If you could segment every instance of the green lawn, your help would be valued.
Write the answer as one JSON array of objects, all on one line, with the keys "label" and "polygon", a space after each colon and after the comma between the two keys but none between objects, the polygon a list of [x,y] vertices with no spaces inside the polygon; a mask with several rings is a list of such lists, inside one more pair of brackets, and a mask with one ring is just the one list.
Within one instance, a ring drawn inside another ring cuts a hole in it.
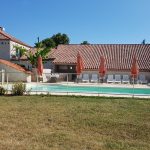
[{"label": "green lawn", "polygon": [[79,150],[127,150],[150,150],[150,100],[143,99],[117,98],[76,97],[58,96],[32,96],[4,97],[0,96],[0,150],[19,150],[31,150],[35,149],[42,150]]}]

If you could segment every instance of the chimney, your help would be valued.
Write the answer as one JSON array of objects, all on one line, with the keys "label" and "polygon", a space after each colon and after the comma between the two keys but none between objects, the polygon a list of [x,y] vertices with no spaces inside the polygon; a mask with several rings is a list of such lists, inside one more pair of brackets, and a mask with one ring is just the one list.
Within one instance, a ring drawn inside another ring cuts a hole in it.
[{"label": "chimney", "polygon": [[4,28],[2,27],[0,27],[0,31],[4,31]]}]

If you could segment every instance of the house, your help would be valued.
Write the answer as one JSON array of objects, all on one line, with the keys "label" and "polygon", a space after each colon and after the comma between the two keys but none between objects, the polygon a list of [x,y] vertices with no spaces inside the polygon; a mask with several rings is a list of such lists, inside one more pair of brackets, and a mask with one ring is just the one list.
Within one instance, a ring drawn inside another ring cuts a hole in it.
[{"label": "house", "polygon": [[[150,82],[150,45],[148,44],[95,44],[85,45],[75,44],[72,44],[68,45],[60,45],[55,49],[53,49],[49,56],[50,58],[54,58],[53,65],[54,63],[54,72],[59,73],[76,73],[76,68],[77,54],[79,51],[81,55],[83,60],[84,69],[83,73],[87,73],[91,74],[94,73],[98,73],[98,69],[100,64],[100,57],[101,55],[105,57],[106,61],[107,74],[119,74],[121,75],[126,74],[130,75],[131,65],[132,65],[133,57],[136,56],[139,67],[140,74],[144,74],[147,80]],[[70,75],[70,80],[74,79],[74,75]]]},{"label": "house", "polygon": [[18,65],[6,60],[0,59],[0,70],[4,70],[4,72],[0,72],[0,81],[2,81],[2,77],[4,73],[5,79],[3,80],[7,81],[8,80],[10,82],[18,81],[27,82],[31,82],[31,77],[32,73],[29,71]]},{"label": "house", "polygon": [[28,51],[31,47],[32,49],[32,47],[19,40],[5,32],[3,27],[0,27],[0,57],[1,59],[10,60],[14,58],[16,59],[17,57],[16,50],[14,46],[22,46],[20,47],[27,49]]},{"label": "house", "polygon": [[[18,58],[18,55],[16,51],[15,46],[19,46],[26,49],[26,50],[30,50],[32,47],[19,40],[5,32],[4,29],[5,28],[0,27],[0,71],[3,70],[4,70],[5,78],[5,82],[7,77],[9,81],[18,81],[31,82],[31,75],[32,73],[23,67],[21,67],[21,65],[27,67],[25,68],[29,68],[29,66],[31,66],[28,61],[26,61],[23,63],[21,63]],[[1,80],[3,79],[1,78],[3,73],[1,71],[0,76],[1,76],[0,79]],[[16,62],[16,64],[11,62],[13,60],[17,61]],[[20,63],[20,65],[16,65],[19,64]]]},{"label": "house", "polygon": [[[35,48],[34,48],[19,40],[9,34],[5,32],[3,27],[0,27],[0,58],[6,60],[10,60],[10,61],[26,68],[27,69],[31,70],[32,68],[32,66],[26,56],[18,57],[18,53],[17,55],[16,50],[15,46],[19,46],[26,49],[27,51],[28,49],[28,52],[34,53],[38,50]],[[44,59],[44,68],[48,68],[46,69],[52,68],[52,64],[50,59],[48,57],[45,61]]]}]

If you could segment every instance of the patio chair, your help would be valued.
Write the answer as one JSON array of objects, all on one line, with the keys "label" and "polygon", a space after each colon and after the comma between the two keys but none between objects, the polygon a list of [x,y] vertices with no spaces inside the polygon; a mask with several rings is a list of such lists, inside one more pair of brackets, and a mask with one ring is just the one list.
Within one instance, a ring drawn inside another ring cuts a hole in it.
[{"label": "patio chair", "polygon": [[121,83],[121,75],[115,75],[115,83]]},{"label": "patio chair", "polygon": [[89,82],[89,74],[83,74],[82,82]]},{"label": "patio chair", "polygon": [[113,75],[108,75],[107,82],[108,83],[114,83],[114,80]]},{"label": "patio chair", "polygon": [[129,83],[130,82],[129,77],[129,75],[123,75],[122,83]]},{"label": "patio chair", "polygon": [[147,84],[148,83],[145,77],[145,75],[139,75],[139,83],[142,84]]},{"label": "patio chair", "polygon": [[91,82],[98,82],[98,74],[92,74],[91,78]]}]

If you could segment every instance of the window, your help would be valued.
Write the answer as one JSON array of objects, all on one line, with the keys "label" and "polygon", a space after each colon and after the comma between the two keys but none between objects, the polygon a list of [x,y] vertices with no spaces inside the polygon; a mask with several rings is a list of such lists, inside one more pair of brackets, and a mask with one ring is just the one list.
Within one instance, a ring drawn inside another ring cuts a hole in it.
[{"label": "window", "polygon": [[67,70],[69,68],[67,66],[61,65],[59,67],[60,70]]}]

